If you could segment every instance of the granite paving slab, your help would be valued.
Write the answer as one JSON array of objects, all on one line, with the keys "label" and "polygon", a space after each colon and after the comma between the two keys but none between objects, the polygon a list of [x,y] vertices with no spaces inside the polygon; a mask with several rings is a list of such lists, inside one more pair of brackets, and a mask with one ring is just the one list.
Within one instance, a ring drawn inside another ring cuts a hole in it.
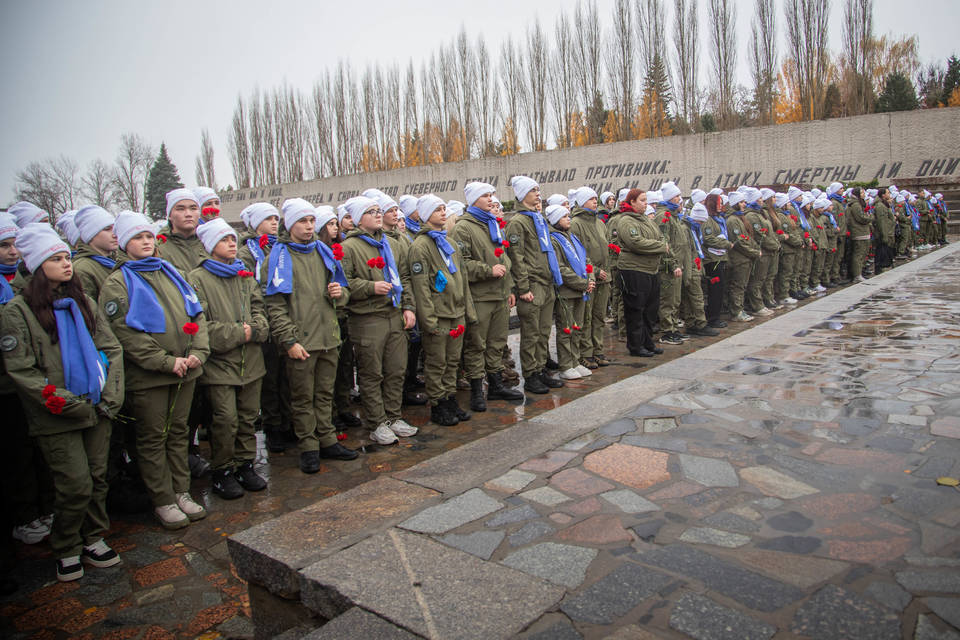
[{"label": "granite paving slab", "polygon": [[908,570],[895,573],[896,581],[905,589],[916,594],[930,592],[960,594],[960,572],[954,571],[930,571]]},{"label": "granite paving slab", "polygon": [[777,632],[774,626],[718,604],[706,597],[686,592],[677,602],[670,615],[669,624],[671,628],[686,634],[698,640],[768,640]]},{"label": "granite paving slab", "polygon": [[926,605],[944,621],[959,629],[960,629],[960,598],[928,597],[923,600]]},{"label": "granite paving slab", "polygon": [[587,569],[598,554],[596,549],[573,545],[544,542],[514,552],[506,556],[502,561],[504,565],[546,580],[552,583],[575,589],[584,581]]},{"label": "granite paving slab", "polygon": [[488,495],[480,489],[474,488],[441,504],[426,508],[410,518],[400,523],[400,527],[413,531],[424,533],[441,534],[478,519],[502,508],[502,503]]},{"label": "granite paving slab", "polygon": [[479,531],[469,534],[449,534],[437,539],[443,543],[471,554],[488,561],[506,535],[504,531]]},{"label": "granite paving slab", "polygon": [[669,584],[673,579],[666,574],[628,562],[622,564],[578,594],[565,598],[560,607],[561,611],[575,621],[597,624],[610,624],[632,610],[644,600]]},{"label": "granite paving slab", "polygon": [[791,630],[800,635],[826,640],[846,640],[852,638],[869,638],[873,640],[895,640],[901,638],[899,617],[888,609],[876,606],[854,593],[833,585],[826,585],[800,607],[794,617]]},{"label": "granite paving slab", "polygon": [[362,637],[366,640],[416,640],[420,637],[400,628],[378,616],[370,612],[357,607],[353,607],[344,613],[331,620],[319,628],[302,637],[301,640],[349,640]]},{"label": "granite paving slab", "polygon": [[709,487],[739,487],[739,480],[736,472],[731,464],[724,460],[691,455],[680,453],[678,457],[685,477]]}]

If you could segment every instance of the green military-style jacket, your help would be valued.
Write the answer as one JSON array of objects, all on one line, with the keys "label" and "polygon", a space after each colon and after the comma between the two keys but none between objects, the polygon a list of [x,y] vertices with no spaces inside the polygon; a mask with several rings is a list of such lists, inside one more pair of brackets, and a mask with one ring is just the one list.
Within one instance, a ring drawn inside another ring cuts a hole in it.
[{"label": "green military-style jacket", "polygon": [[781,250],[785,253],[790,254],[794,254],[802,248],[803,242],[802,230],[799,224],[795,221],[791,215],[783,210],[777,210],[777,213],[783,233],[781,237]]},{"label": "green military-style jacket", "polygon": [[[570,231],[564,232],[552,227],[551,232],[551,239],[557,259],[558,265],[563,282],[563,284],[557,287],[558,295],[565,299],[580,299],[586,291],[590,282],[595,280],[595,271],[587,274],[587,278],[581,278],[572,268],[559,240],[554,237],[552,233],[561,233],[572,243]],[[587,264],[592,264],[587,254]]]},{"label": "green military-style jacket", "polygon": [[189,237],[182,236],[171,231],[166,237],[166,241],[158,240],[159,253],[161,258],[171,263],[185,276],[200,265],[204,260],[210,257],[204,248],[202,243],[195,233]]},{"label": "green military-style jacket", "polygon": [[771,225],[762,210],[755,210],[748,207],[743,217],[748,227],[751,235],[761,251],[766,251],[769,249],[772,253],[779,247],[775,240],[771,243],[768,237],[776,234],[770,229]]},{"label": "green military-style jacket", "polygon": [[344,251],[342,263],[350,288],[350,297],[346,307],[350,314],[359,315],[374,313],[387,313],[394,310],[391,296],[374,293],[374,283],[386,280],[383,269],[369,266],[367,261],[379,257],[379,250],[358,237],[364,235],[372,237],[379,242],[384,238],[388,240],[395,260],[401,285],[403,289],[401,296],[401,309],[415,311],[415,304],[410,281],[409,257],[400,240],[389,236],[380,231],[373,235],[358,228],[349,232],[341,244]]},{"label": "green military-style jacket", "polygon": [[[14,384],[29,425],[29,435],[34,437],[57,434],[96,426],[99,419],[96,408],[86,399],[66,390],[60,345],[40,325],[26,301],[20,294],[4,306],[0,323],[0,345],[7,374]],[[106,382],[101,394],[101,402],[110,415],[118,413],[124,401],[125,383],[123,351],[96,302],[87,296],[87,302],[95,318],[96,327],[92,337],[96,348],[105,354],[109,363]],[[43,391],[47,384],[56,386],[56,395],[67,400],[61,414],[55,415],[46,408]]]},{"label": "green military-style jacket", "polygon": [[[259,344],[267,341],[271,337],[261,290],[253,277],[219,277],[201,266],[189,274],[187,279],[196,291],[204,309],[210,349],[210,355],[204,365],[199,383],[211,385],[245,385],[258,379],[266,373],[262,350]],[[251,339],[249,343],[245,342],[244,322],[251,327]]]},{"label": "green military-style jacket", "polygon": [[[539,240],[534,221],[528,216],[518,211],[530,211],[520,203],[517,214],[510,220],[505,230],[506,236],[510,244],[508,251],[511,262],[511,274],[518,294],[523,295],[531,291],[531,284],[538,284],[547,288],[554,286],[547,255],[541,251]],[[549,228],[549,223],[544,222]]]},{"label": "green military-style jacket", "polygon": [[829,226],[829,222],[824,215],[817,210],[811,209],[808,219],[811,225],[811,239],[816,246],[818,251],[825,251],[827,248],[827,238],[825,224]]},{"label": "green military-style jacket", "polygon": [[618,243],[622,248],[618,261],[618,269],[625,271],[637,271],[648,274],[656,274],[660,268],[661,259],[667,254],[667,244],[658,226],[644,214],[630,211],[620,213],[611,220],[614,225],[613,231]]},{"label": "green military-style jacket", "polygon": [[661,203],[656,208],[655,220],[659,227],[663,237],[669,245],[669,251],[665,253],[661,262],[661,270],[667,273],[671,273],[677,268],[681,268],[686,272],[694,267],[691,252],[691,241],[688,228],[675,216],[670,213]]},{"label": "green military-style jacket", "polygon": [[728,236],[733,245],[732,249],[728,254],[731,262],[753,261],[760,257],[760,247],[752,235],[752,228],[745,215],[741,215],[737,213],[732,213],[726,217]]},{"label": "green military-style jacket", "polygon": [[[348,306],[353,290],[343,286],[340,299],[330,299],[327,289],[330,278],[330,273],[319,253],[315,251],[306,254],[293,250],[288,250],[291,261],[293,294],[278,293],[264,297],[269,324],[274,340],[285,352],[297,342],[308,352],[315,350],[328,350],[336,348],[342,343],[337,314],[337,309]],[[269,262],[264,262],[261,280],[266,286],[275,275],[269,273]],[[278,242],[274,252],[282,242]]]},{"label": "green military-style jacket", "polygon": [[[180,383],[198,378],[202,372],[202,367],[190,369],[182,379],[172,372],[176,357],[196,356],[203,364],[209,355],[209,345],[205,319],[202,313],[193,318],[186,314],[183,297],[177,287],[162,271],[144,272],[138,273],[154,291],[165,314],[165,333],[146,333],[126,326],[126,318],[129,308],[129,295],[122,270],[116,268],[105,281],[101,289],[99,304],[113,331],[123,348],[127,389],[133,391]],[[199,331],[192,337],[184,333],[182,328],[188,321],[199,325]]]},{"label": "green military-style jacket", "polygon": [[[478,220],[469,213],[465,213],[450,235],[451,242],[456,245],[461,261],[468,276],[471,296],[475,302],[506,301],[513,289],[513,281],[511,273],[511,263],[508,251],[502,250],[498,257],[495,250],[501,248],[491,240],[489,230],[486,224]],[[507,269],[506,275],[498,279],[492,275],[492,267],[502,263]]]},{"label": "green military-style jacket", "polygon": [[[595,269],[604,271],[609,274],[611,267],[610,252],[608,246],[607,229],[599,215],[599,211],[595,213],[577,206],[572,213],[570,232],[581,240],[587,252],[587,257]],[[597,285],[610,283],[609,275],[606,281],[597,280]]]},{"label": "green military-style jacket", "polygon": [[247,241],[251,239],[258,243],[260,236],[254,233],[246,233],[239,239],[238,246],[237,258],[243,262],[246,270],[253,272],[259,276],[262,271],[263,264],[265,264],[269,256],[272,246],[261,247],[264,254],[263,263],[258,268],[257,261],[253,254],[247,245]]},{"label": "green military-style jacket", "polygon": [[[425,224],[417,235],[411,247],[409,257],[412,288],[415,299],[418,323],[421,330],[432,335],[438,334],[439,328],[437,320],[441,318],[449,320],[464,317],[468,324],[477,322],[477,317],[471,294],[468,276],[461,260],[460,252],[456,250],[450,257],[456,269],[456,273],[451,273],[434,241],[428,234],[429,226]],[[437,287],[439,272],[446,281],[441,290]]]},{"label": "green military-style jacket", "polygon": [[851,238],[855,239],[859,238],[864,239],[869,237],[873,220],[873,216],[865,211],[856,199],[852,199],[846,210],[848,228]]},{"label": "green military-style jacket", "polygon": [[[73,266],[75,275],[79,278],[85,293],[95,300],[99,299],[99,292],[104,282],[110,274],[114,268],[104,266],[92,258],[101,255],[86,243],[80,241],[77,246],[77,251],[73,258]],[[116,260],[118,252],[106,257]]]},{"label": "green military-style jacket", "polygon": [[[709,264],[729,261],[728,252],[732,249],[733,244],[729,239],[725,238],[721,235],[722,231],[720,224],[712,216],[708,216],[707,220],[701,223],[701,232],[703,239],[703,244],[704,262]],[[714,251],[721,251],[721,254],[714,253]]]},{"label": "green military-style jacket", "polygon": [[875,202],[874,209],[874,219],[878,237],[884,245],[892,246],[895,242],[895,221],[893,213],[887,205],[883,201],[878,198]]},{"label": "green military-style jacket", "polygon": [[[618,242],[616,221],[620,214],[620,212],[616,211],[610,214],[605,225],[608,245],[613,244],[623,247]],[[612,270],[617,270],[619,262],[619,254],[613,251],[609,251],[609,264]]]}]

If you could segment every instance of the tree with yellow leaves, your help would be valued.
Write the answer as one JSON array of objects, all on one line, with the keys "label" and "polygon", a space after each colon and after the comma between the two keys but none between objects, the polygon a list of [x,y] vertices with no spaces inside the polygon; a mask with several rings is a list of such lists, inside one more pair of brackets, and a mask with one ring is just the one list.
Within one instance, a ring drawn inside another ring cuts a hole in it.
[{"label": "tree with yellow leaves", "polygon": [[776,125],[803,121],[803,110],[800,98],[800,93],[795,81],[796,75],[795,69],[796,65],[792,58],[788,58],[782,63],[781,70],[778,76],[778,87],[774,102],[775,119]]}]

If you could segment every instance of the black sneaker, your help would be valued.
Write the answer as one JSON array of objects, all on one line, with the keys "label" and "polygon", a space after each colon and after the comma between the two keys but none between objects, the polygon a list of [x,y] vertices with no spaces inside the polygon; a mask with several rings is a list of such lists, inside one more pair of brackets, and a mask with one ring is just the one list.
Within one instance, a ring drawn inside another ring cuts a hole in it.
[{"label": "black sneaker", "polygon": [[360,455],[357,451],[347,448],[338,442],[332,445],[325,447],[320,447],[318,453],[320,457],[325,458],[341,460],[351,460],[355,459]]},{"label": "black sneaker", "polygon": [[704,325],[703,327],[693,328],[689,330],[691,334],[701,336],[718,336],[720,332],[713,328],[709,327],[709,325]]},{"label": "black sneaker", "polygon": [[541,381],[539,374],[532,374],[526,377],[524,383],[524,390],[531,393],[538,394],[545,394],[549,393],[549,388]]},{"label": "black sneaker", "polygon": [[82,578],[84,574],[84,570],[79,556],[71,556],[73,557],[62,558],[57,560],[57,579],[61,582],[67,582],[76,580]]},{"label": "black sneaker", "polygon": [[212,473],[213,480],[211,486],[214,492],[221,497],[228,500],[236,499],[242,497],[244,493],[243,489],[236,479],[231,469],[219,469]]},{"label": "black sneaker", "polygon": [[545,369],[540,372],[540,378],[544,385],[550,388],[560,388],[564,387],[564,383],[560,380],[552,377],[548,375],[546,369]]},{"label": "black sneaker", "polygon": [[716,329],[725,328],[729,325],[725,321],[719,320],[715,320],[708,323],[708,326]]},{"label": "black sneaker", "polygon": [[321,466],[320,459],[320,455],[318,451],[307,451],[301,453],[299,465],[302,472],[308,474],[317,473]]},{"label": "black sneaker", "polygon": [[629,355],[636,357],[654,357],[654,352],[646,349],[642,348],[637,351],[629,351]]},{"label": "black sneaker", "polygon": [[660,342],[665,344],[678,345],[682,344],[683,340],[676,332],[669,332],[663,334],[660,339]]},{"label": "black sneaker", "polygon": [[108,546],[102,538],[94,544],[84,546],[82,550],[81,559],[84,562],[94,567],[101,568],[111,567],[120,564],[121,560],[117,552]]},{"label": "black sneaker", "polygon": [[555,361],[549,358],[548,358],[545,365],[546,369],[552,370],[554,371],[559,370],[559,364]]},{"label": "black sneaker", "polygon": [[343,425],[348,428],[359,428],[363,426],[362,421],[352,413],[348,413],[344,412],[346,413],[341,413],[337,416]]},{"label": "black sneaker", "polygon": [[254,492],[264,490],[267,486],[267,482],[254,470],[252,462],[246,461],[238,467],[234,473],[235,479],[244,490]]},{"label": "black sneaker", "polygon": [[192,454],[188,454],[188,464],[191,476],[194,478],[200,478],[210,470],[210,463],[201,456],[200,455],[191,453]]},{"label": "black sneaker", "polygon": [[445,401],[443,401],[435,405],[431,406],[431,421],[441,426],[453,426],[459,423],[459,421],[455,415],[450,411]]}]

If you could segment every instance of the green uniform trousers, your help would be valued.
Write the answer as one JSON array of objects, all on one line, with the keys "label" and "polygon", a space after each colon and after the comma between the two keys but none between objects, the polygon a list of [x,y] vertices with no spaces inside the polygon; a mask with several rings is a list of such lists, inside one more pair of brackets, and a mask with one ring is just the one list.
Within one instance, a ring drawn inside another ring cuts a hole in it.
[{"label": "green uniform trousers", "polygon": [[908,253],[909,249],[913,245],[912,238],[912,227],[907,224],[901,224],[901,234],[897,240],[897,253],[901,255]]},{"label": "green uniform trousers", "polygon": [[351,406],[351,392],[355,386],[354,369],[354,361],[353,346],[350,340],[347,317],[338,318],[338,323],[340,328],[341,342],[338,352],[338,367],[334,385],[333,414],[349,413]]},{"label": "green uniform trousers", "polygon": [[679,328],[678,315],[682,292],[682,277],[676,277],[672,271],[659,270],[660,288],[659,311],[659,327],[663,333],[670,333],[677,332]]},{"label": "green uniform trousers", "polygon": [[747,258],[731,257],[728,266],[728,297],[729,311],[734,318],[743,311],[745,294],[747,286],[753,267],[753,261]]},{"label": "green uniform trousers", "polygon": [[612,287],[609,282],[597,282],[596,287],[585,304],[582,331],[578,333],[580,355],[584,358],[599,356],[604,354],[603,333],[607,306],[610,299]]},{"label": "green uniform trousers", "polygon": [[287,430],[291,421],[291,413],[289,393],[289,386],[287,382],[285,363],[286,357],[273,341],[269,340],[261,345],[266,370],[266,374],[262,380],[260,406],[261,404],[261,420],[264,432],[275,432]]},{"label": "green uniform trousers", "polygon": [[[456,393],[457,370],[463,346],[463,336],[454,337],[450,335],[451,330],[465,323],[464,316],[456,319],[437,318],[438,334],[424,332],[421,337],[424,354],[424,372],[426,392],[431,405],[435,406],[442,400]],[[471,326],[471,330],[476,328]]]},{"label": "green uniform trousers", "polygon": [[[80,555],[82,546],[96,543],[109,528],[110,524],[106,509],[108,483],[106,479],[110,437],[112,428],[109,420],[102,417],[94,427],[45,436],[37,436],[36,441],[53,476],[54,490],[54,519],[49,540],[52,549],[57,559]],[[184,465],[186,456],[186,433],[183,434]]]},{"label": "green uniform trousers", "polygon": [[[610,304],[611,316],[615,319],[617,324],[619,337],[625,339],[626,335],[626,328],[624,314],[624,307],[620,287],[611,285],[610,298]],[[619,282],[618,275],[619,269],[612,269],[611,276],[613,283]]]},{"label": "green uniform trousers", "polygon": [[54,489],[50,471],[34,438],[29,436],[27,420],[22,407],[20,398],[14,393],[0,395],[0,415],[4,416],[7,437],[5,441],[8,458],[6,478],[3,483],[4,498],[2,507],[9,510],[8,517],[14,526],[25,525],[53,511]]},{"label": "green uniform trousers", "polygon": [[335,378],[338,360],[338,347],[326,350],[314,350],[306,360],[297,360],[287,357],[285,362],[291,400],[293,429],[298,442],[300,452],[317,451],[319,447],[331,446],[337,442],[332,420],[333,386],[331,382]]},{"label": "green uniform trousers", "polygon": [[485,373],[494,373],[502,371],[504,367],[502,354],[507,342],[509,315],[509,308],[506,300],[480,301],[475,300],[474,304],[479,322],[468,327],[464,337],[463,350],[464,371],[468,379],[484,378]]},{"label": "green uniform trousers", "polygon": [[[555,306],[557,361],[561,371],[578,366],[583,356],[580,350],[581,334],[583,330],[585,308],[585,302],[582,298],[564,298],[562,302],[558,300]],[[574,325],[581,327],[578,331]],[[563,307],[567,309],[562,311]]]},{"label": "green uniform trousers", "polygon": [[766,253],[754,261],[750,276],[747,284],[745,296],[744,305],[749,312],[753,312],[758,311],[765,306],[762,294],[762,289],[767,273],[769,270],[771,257]]},{"label": "green uniform trousers", "polygon": [[820,284],[825,285],[831,282],[831,274],[837,257],[836,248],[836,240],[832,238],[824,249],[824,263],[820,275]]},{"label": "green uniform trousers", "polygon": [[705,327],[707,322],[706,318],[703,291],[701,282],[703,271],[695,268],[688,273],[685,271],[682,277],[680,314],[684,321],[687,328],[694,328],[699,329]]},{"label": "green uniform trousers", "polygon": [[777,300],[783,300],[790,296],[791,292],[795,291],[795,273],[797,258],[797,253],[794,251],[789,252],[781,251],[779,258],[779,265],[776,277],[776,287],[775,294]]},{"label": "green uniform trousers", "polygon": [[245,462],[252,462],[256,456],[256,423],[260,408],[260,395],[263,378],[260,378],[245,385],[207,385],[206,389],[212,412],[212,420],[210,426],[210,443],[212,455],[211,465],[214,470],[234,469]]},{"label": "green uniform trousers", "polygon": [[870,243],[870,239],[854,239],[852,242],[852,255],[850,267],[850,277],[854,278],[861,276],[865,263]]},{"label": "green uniform trousers", "polygon": [[[775,294],[775,286],[780,264],[780,250],[775,251],[770,251],[769,255],[768,267],[761,289],[761,295],[765,305],[769,308],[777,305],[777,298]],[[765,253],[764,258],[768,257]]]},{"label": "green uniform trousers", "polygon": [[520,322],[520,359],[523,376],[527,377],[544,369],[549,355],[549,339],[553,322],[553,315],[556,297],[553,287],[531,282],[530,290],[534,295],[533,303],[518,300],[517,309]]},{"label": "green uniform trousers", "polygon": [[143,481],[155,507],[176,504],[176,494],[188,492],[190,487],[190,474],[187,461],[188,435],[189,430],[187,423],[196,384],[196,378],[180,385],[167,385],[129,392],[133,417],[137,420],[136,435],[137,458]]},{"label": "green uniform trousers", "polygon": [[797,275],[796,281],[798,289],[804,289],[808,288],[810,270],[812,265],[813,252],[811,248],[804,247],[800,252],[798,260]]},{"label": "green uniform trousers", "polygon": [[389,420],[400,419],[404,380],[406,372],[408,355],[408,338],[404,326],[403,316],[399,310],[391,310],[383,313],[354,314],[349,317],[348,324],[356,360],[358,385],[364,414],[365,424],[369,430],[375,430],[377,426]]},{"label": "green uniform trousers", "polygon": [[815,288],[820,285],[821,274],[824,267],[826,255],[826,249],[818,246],[817,250],[813,252],[813,255],[809,279],[809,285],[811,288]]},{"label": "green uniform trousers", "polygon": [[837,235],[835,242],[836,250],[833,262],[831,266],[830,279],[831,282],[836,282],[840,280],[840,276],[841,268],[844,262],[846,240],[845,235]]}]

